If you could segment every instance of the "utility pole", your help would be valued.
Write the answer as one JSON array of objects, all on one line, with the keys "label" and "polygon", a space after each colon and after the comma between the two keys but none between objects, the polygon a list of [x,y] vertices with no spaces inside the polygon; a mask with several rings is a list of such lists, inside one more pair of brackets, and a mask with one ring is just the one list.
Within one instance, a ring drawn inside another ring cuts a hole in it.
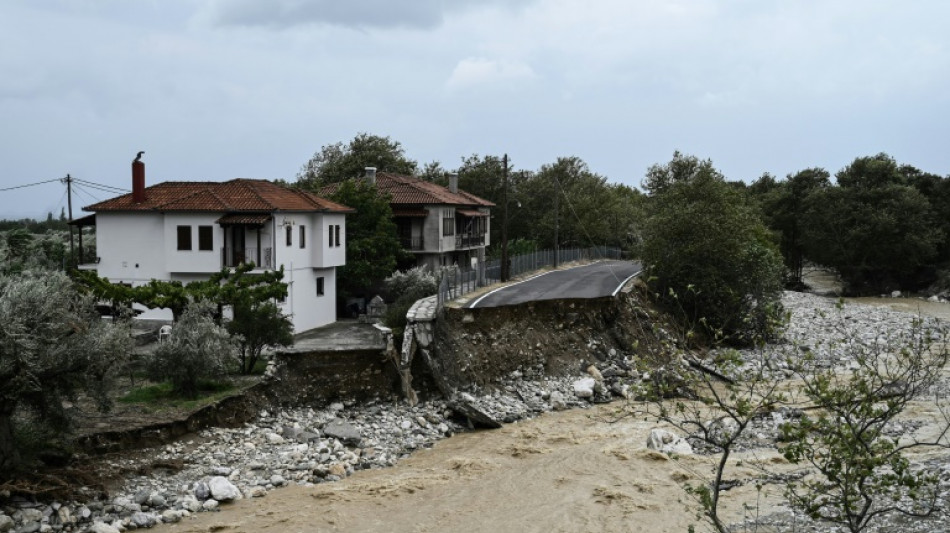
[{"label": "utility pole", "polygon": [[507,282],[510,274],[508,260],[508,239],[507,235],[508,225],[508,157],[505,153],[503,159],[503,184],[502,239],[501,276],[501,282]]},{"label": "utility pole", "polygon": [[559,182],[555,175],[555,199],[554,203],[555,211],[554,245],[554,268],[557,268],[559,264],[559,207]]},{"label": "utility pole", "polygon": [[[70,224],[73,219],[72,208],[72,197],[71,190],[72,178],[68,173],[66,177],[63,181],[67,186],[68,214]],[[71,224],[69,225],[70,245],[70,257],[71,259],[75,257],[74,250],[73,227]]]}]

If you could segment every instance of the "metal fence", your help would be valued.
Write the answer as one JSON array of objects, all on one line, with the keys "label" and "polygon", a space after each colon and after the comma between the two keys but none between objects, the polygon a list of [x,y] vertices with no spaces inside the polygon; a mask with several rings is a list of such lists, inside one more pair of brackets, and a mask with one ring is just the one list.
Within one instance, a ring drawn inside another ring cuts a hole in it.
[{"label": "metal fence", "polygon": [[[599,246],[600,247],[560,249],[556,255],[554,250],[543,250],[509,257],[509,279],[544,268],[555,266],[555,258],[559,264],[582,260],[622,259],[622,251],[618,248]],[[437,310],[444,308],[444,303],[474,291],[479,288],[501,281],[501,259],[496,259],[484,262],[484,272],[480,279],[478,269],[461,270],[457,267],[444,270],[441,277],[437,301]]]}]

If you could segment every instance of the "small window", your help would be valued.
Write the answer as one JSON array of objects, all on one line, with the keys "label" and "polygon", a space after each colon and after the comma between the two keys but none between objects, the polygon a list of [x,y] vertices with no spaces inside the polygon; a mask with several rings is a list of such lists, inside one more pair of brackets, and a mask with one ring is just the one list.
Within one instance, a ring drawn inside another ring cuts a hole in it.
[{"label": "small window", "polygon": [[292,226],[289,225],[285,227],[286,231],[286,246],[290,247],[291,245],[292,247]]},{"label": "small window", "polygon": [[305,226],[301,225],[299,228],[299,246],[301,249],[305,248]]},{"label": "small window", "polygon": [[179,225],[177,228],[177,249],[180,251],[188,251],[192,250],[192,244],[191,225]]},{"label": "small window", "polygon": [[334,245],[334,226],[329,224],[328,229],[328,247],[333,247]]},{"label": "small window", "polygon": [[213,226],[199,226],[198,229],[199,251],[213,251]]},{"label": "small window", "polygon": [[340,234],[340,230],[341,226],[339,225],[335,225],[335,246],[339,247],[341,245]]},{"label": "small window", "polygon": [[316,277],[316,296],[325,296],[325,277]]}]

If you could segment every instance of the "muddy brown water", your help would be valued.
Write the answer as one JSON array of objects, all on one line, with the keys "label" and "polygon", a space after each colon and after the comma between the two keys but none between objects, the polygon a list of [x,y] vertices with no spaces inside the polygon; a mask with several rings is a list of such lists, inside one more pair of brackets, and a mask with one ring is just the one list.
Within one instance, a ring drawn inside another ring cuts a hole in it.
[{"label": "muddy brown water", "polygon": [[[461,434],[437,443],[432,449],[420,451],[392,468],[361,471],[341,481],[305,487],[293,486],[272,491],[265,497],[223,505],[220,512],[200,513],[175,524],[156,526],[158,532],[417,532],[574,532],[578,531],[682,533],[692,524],[701,532],[707,528],[696,516],[699,506],[684,488],[710,478],[716,457],[684,456],[674,460],[644,447],[648,434],[657,424],[643,416],[615,419],[624,405],[619,403],[550,414],[493,430]],[[783,486],[767,485],[759,492],[751,482],[724,493],[721,514],[729,524],[739,522],[753,513],[768,514],[781,505]],[[731,479],[753,479],[762,465],[775,472],[792,469],[774,450],[738,454],[726,473]],[[950,319],[950,305],[909,299],[861,298],[848,300]],[[912,405],[909,415],[932,419],[938,415],[927,405]]]}]

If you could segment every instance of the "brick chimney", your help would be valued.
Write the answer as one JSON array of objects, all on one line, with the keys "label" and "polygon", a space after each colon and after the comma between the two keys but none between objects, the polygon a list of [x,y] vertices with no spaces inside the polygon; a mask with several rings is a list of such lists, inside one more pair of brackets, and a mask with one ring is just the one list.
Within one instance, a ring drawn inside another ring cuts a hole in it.
[{"label": "brick chimney", "polygon": [[376,186],[376,167],[365,167],[365,179],[367,184],[371,186]]},{"label": "brick chimney", "polygon": [[449,173],[449,188],[450,192],[454,193],[458,193],[458,173]]},{"label": "brick chimney", "polygon": [[132,199],[134,203],[141,203],[145,201],[145,164],[140,160],[141,152],[132,163]]}]

